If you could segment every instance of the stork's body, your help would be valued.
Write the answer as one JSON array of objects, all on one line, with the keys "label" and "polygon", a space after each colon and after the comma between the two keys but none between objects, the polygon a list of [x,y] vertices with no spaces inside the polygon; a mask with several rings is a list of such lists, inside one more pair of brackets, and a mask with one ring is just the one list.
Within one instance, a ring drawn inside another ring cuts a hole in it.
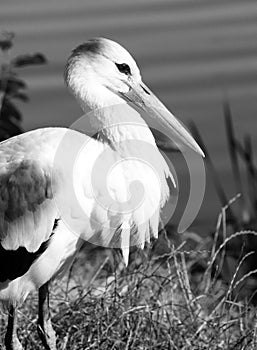
[{"label": "stork's body", "polygon": [[[201,153],[200,149],[188,133],[142,82],[136,63],[127,51],[119,45],[107,39],[94,39],[78,47],[69,58],[65,73],[66,82],[83,108],[88,107],[92,110],[87,117],[90,123],[97,132],[97,137],[93,138],[83,133],[63,128],[48,128],[35,130],[13,138],[0,144],[0,235],[1,247],[6,254],[16,254],[19,268],[14,266],[6,273],[4,266],[0,265],[0,299],[14,306],[23,301],[31,290],[39,288],[50,280],[64,271],[72,260],[83,239],[99,244],[122,247],[124,260],[128,260],[129,245],[134,244],[142,247],[145,241],[149,241],[151,235],[157,236],[161,210],[169,196],[168,178],[174,183],[172,175],[157,147],[151,132],[138,112],[134,111],[127,101],[133,102],[147,112],[152,113],[153,118],[160,118],[164,126],[172,128],[175,137]],[[136,187],[136,193],[142,193],[142,198],[135,199],[129,190],[131,184],[136,181],[143,186],[143,192]],[[118,240],[113,240],[116,234]],[[10,349],[17,345],[10,345]]]},{"label": "stork's body", "polygon": [[[147,165],[141,161],[147,161],[148,156],[143,157],[139,149],[133,149],[133,144],[122,145],[122,150],[113,149],[113,145],[105,143],[101,140],[92,139],[81,133],[63,128],[45,128],[25,133],[2,143],[0,148],[1,180],[0,190],[2,202],[2,222],[1,241],[1,245],[7,254],[24,247],[24,254],[18,257],[8,277],[5,266],[0,273],[0,300],[15,304],[24,300],[30,291],[43,285],[53,277],[64,270],[80,246],[83,239],[93,241],[95,233],[99,233],[98,238],[98,244],[108,245],[115,231],[126,221],[129,227],[137,226],[140,230],[138,242],[140,246],[150,238],[150,231],[156,234],[158,230],[159,218],[159,210],[154,217],[154,210],[159,201],[162,206],[170,193],[166,180],[170,173],[161,155],[160,159],[163,166],[162,173],[163,187],[155,186]],[[112,174],[109,187],[116,205],[124,203],[129,197],[128,189],[130,184],[136,179],[144,183],[147,199],[142,207],[137,208],[131,213],[124,213],[116,206],[115,211],[115,226],[113,226],[114,212],[110,212],[101,200],[106,190],[106,184],[98,182],[97,189],[93,188],[92,179],[93,166],[102,153],[111,160],[111,164],[118,163],[126,154],[132,157],[135,153],[139,155],[139,161],[121,163],[118,170]],[[80,216],[80,210],[68,195],[71,183],[85,214]],[[73,171],[74,180],[69,177],[70,160],[74,158],[73,151],[80,149]],[[26,255],[31,254],[31,266],[22,260]],[[150,139],[156,149],[156,156],[160,156],[152,135]],[[124,258],[127,259],[128,250],[124,244]],[[128,128],[131,138],[133,135],[133,128]],[[28,271],[20,276],[25,267]],[[140,132],[137,131],[136,137],[140,138]],[[55,220],[59,220],[54,230]],[[99,201],[94,200],[97,194]],[[129,238],[130,232],[125,231]]]}]

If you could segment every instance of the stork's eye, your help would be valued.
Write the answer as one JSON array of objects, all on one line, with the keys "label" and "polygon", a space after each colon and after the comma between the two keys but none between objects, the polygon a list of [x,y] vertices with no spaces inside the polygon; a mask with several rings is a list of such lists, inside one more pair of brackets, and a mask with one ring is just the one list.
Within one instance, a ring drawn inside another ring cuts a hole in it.
[{"label": "stork's eye", "polygon": [[115,63],[117,67],[120,72],[127,75],[131,75],[131,71],[129,65],[128,65],[125,63],[120,64],[116,63]]}]

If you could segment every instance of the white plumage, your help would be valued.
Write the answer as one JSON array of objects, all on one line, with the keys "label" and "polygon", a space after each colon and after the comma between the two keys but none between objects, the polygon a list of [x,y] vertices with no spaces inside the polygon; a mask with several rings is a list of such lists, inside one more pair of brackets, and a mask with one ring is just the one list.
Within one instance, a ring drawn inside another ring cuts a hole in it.
[{"label": "white plumage", "polygon": [[[0,236],[2,257],[16,251],[21,253],[19,264],[26,263],[24,269],[6,272],[4,267],[0,265],[0,299],[13,307],[25,300],[31,290],[41,287],[53,278],[66,270],[84,239],[106,246],[121,246],[127,264],[130,245],[144,246],[144,241],[149,241],[151,235],[157,237],[161,209],[169,197],[168,177],[175,184],[173,177],[163,157],[159,152],[152,134],[145,121],[127,102],[133,102],[154,118],[158,118],[165,128],[170,128],[175,139],[181,141],[202,154],[201,150],[190,135],[143,83],[136,63],[127,51],[118,44],[109,40],[99,38],[88,41],[74,50],[68,61],[65,72],[65,80],[84,110],[88,108],[92,111],[86,116],[92,128],[98,132],[97,137],[93,138],[80,132],[63,128],[47,128],[34,130],[0,143]],[[6,336],[6,344],[9,349],[20,348],[15,331]],[[45,336],[46,347],[55,349],[54,340],[48,341]],[[46,327],[42,323],[41,327],[46,334]],[[56,219],[58,223],[53,231]]]}]

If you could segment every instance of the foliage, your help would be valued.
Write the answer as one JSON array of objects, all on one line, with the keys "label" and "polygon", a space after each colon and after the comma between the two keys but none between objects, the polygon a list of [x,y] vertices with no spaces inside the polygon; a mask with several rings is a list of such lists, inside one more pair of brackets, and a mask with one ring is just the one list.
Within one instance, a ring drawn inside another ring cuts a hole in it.
[{"label": "foliage", "polygon": [[[191,130],[194,137],[204,151],[206,156],[206,164],[213,182],[222,207],[226,209],[227,214],[226,226],[226,230],[216,231],[214,238],[218,245],[222,245],[225,240],[239,231],[251,230],[256,231],[257,227],[256,213],[257,209],[257,168],[255,161],[251,137],[248,133],[244,136],[242,142],[235,134],[231,109],[228,101],[225,101],[223,107],[228,149],[230,158],[231,168],[231,180],[234,182],[237,195],[236,203],[232,206],[227,206],[228,200],[227,194],[223,187],[211,157],[197,128],[194,123],[191,123]],[[236,270],[239,261],[245,256],[248,258],[241,262],[240,270],[236,275],[238,280],[252,271],[257,271],[257,237],[253,235],[243,235],[241,236],[236,236],[228,242],[227,246],[222,258],[223,262],[220,272],[225,282],[229,282]],[[245,287],[240,293],[244,292],[246,296],[257,288],[256,273],[252,275],[251,288]]]},{"label": "foliage", "polygon": [[21,124],[22,114],[16,105],[16,101],[28,102],[27,87],[26,83],[22,80],[18,74],[18,70],[22,67],[47,63],[45,58],[41,53],[19,55],[15,57],[11,57],[10,52],[13,46],[14,34],[5,32],[0,38],[0,49],[2,53],[2,62],[0,66],[0,141],[16,135],[22,132]]}]

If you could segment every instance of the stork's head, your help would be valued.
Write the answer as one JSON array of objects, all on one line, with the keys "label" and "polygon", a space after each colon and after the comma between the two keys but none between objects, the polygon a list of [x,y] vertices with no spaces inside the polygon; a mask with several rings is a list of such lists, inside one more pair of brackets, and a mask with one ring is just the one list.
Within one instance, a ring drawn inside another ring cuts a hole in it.
[{"label": "stork's head", "polygon": [[103,38],[95,38],[88,41],[74,49],[67,63],[64,74],[66,83],[82,104],[87,105],[92,109],[99,108],[126,102],[130,102],[134,104],[171,131],[175,141],[186,145],[202,155],[204,155],[201,149],[189,133],[175,117],[167,109],[162,103],[148,88],[142,81],[139,69],[135,61],[128,51],[116,42]]}]

